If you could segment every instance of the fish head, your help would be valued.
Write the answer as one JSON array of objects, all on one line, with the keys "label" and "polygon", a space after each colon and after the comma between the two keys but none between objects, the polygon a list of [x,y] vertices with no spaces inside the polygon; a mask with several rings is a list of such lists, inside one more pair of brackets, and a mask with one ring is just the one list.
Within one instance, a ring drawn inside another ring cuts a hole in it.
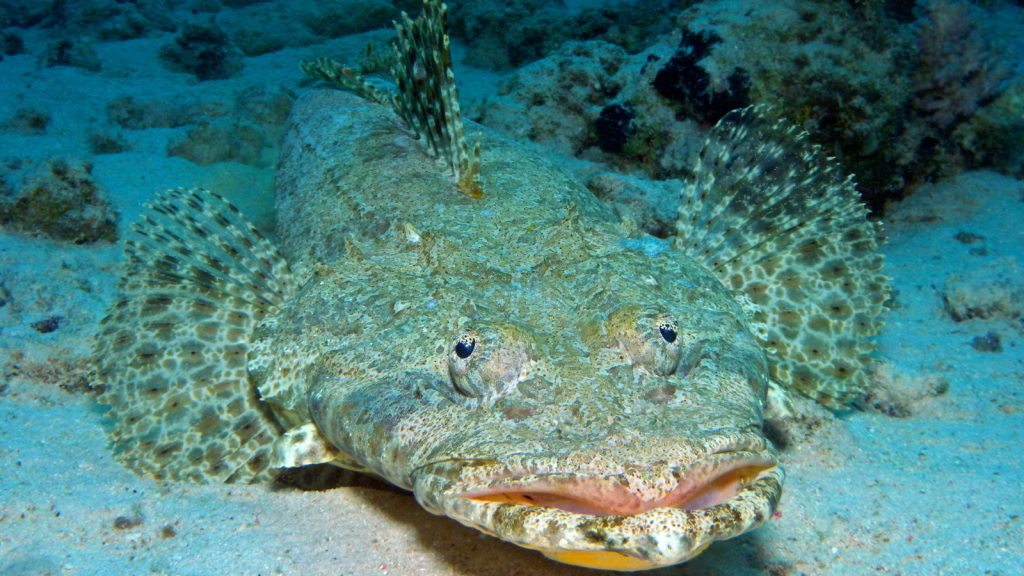
[{"label": "fish head", "polygon": [[[776,452],[761,428],[769,373],[764,352],[752,334],[741,307],[721,284],[697,266],[669,257],[651,258],[627,251],[605,255],[589,275],[567,265],[506,282],[467,285],[450,292],[462,297],[437,301],[402,320],[392,316],[371,341],[351,342],[327,358],[311,389],[311,414],[324,433],[347,454],[395,484],[411,489],[425,509],[568,564],[615,570],[640,570],[679,563],[695,556],[714,541],[737,536],[769,520],[780,499],[783,476]],[[381,342],[404,341],[401,356],[380,361],[377,351]],[[617,273],[653,269],[654,276]],[[425,285],[421,297],[439,293]],[[650,277],[673,279],[651,284]]]}]

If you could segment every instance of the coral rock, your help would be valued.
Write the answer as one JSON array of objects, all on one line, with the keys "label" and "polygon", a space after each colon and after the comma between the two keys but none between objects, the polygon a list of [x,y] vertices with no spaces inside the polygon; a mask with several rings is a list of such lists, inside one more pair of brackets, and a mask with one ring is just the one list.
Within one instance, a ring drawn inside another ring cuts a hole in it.
[{"label": "coral rock", "polygon": [[52,238],[78,244],[116,240],[118,214],[108,200],[106,192],[97,184],[91,175],[92,164],[72,159],[56,158],[45,163],[37,173],[29,177],[17,193],[12,193],[10,187],[0,187],[0,222],[20,231],[48,236]]},{"label": "coral rock", "polygon": [[161,47],[159,56],[168,68],[174,71],[194,74],[199,81],[203,81],[228,78],[241,70],[243,66],[241,54],[223,30],[215,24],[205,25],[189,25],[172,41]]},{"label": "coral rock", "polygon": [[997,262],[990,266],[974,270],[966,276],[954,275],[946,280],[942,293],[946,312],[957,322],[975,318],[997,318],[1014,319],[1024,317],[1024,282],[1020,281],[1021,275],[1020,267],[1015,259],[1009,258]]}]

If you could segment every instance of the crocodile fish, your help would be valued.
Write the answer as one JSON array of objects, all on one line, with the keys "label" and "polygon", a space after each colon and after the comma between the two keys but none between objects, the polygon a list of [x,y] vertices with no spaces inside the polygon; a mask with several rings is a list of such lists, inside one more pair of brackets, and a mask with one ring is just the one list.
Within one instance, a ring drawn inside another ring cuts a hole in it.
[{"label": "crocodile fish", "polygon": [[[399,24],[398,96],[374,87],[348,68],[319,63],[321,73],[360,93],[311,89],[297,103],[284,145],[278,179],[276,240],[269,242],[226,200],[203,190],[172,190],[157,196],[127,244],[122,296],[101,326],[95,352],[97,374],[114,423],[109,432],[115,452],[131,469],[157,478],[198,482],[271,481],[282,469],[326,463],[373,474],[411,492],[425,509],[564,563],[626,572],[672,565],[694,557],[714,541],[736,537],[770,520],[781,498],[784,472],[762,428],[769,389],[799,392],[833,408],[845,405],[861,390],[888,285],[877,250],[881,231],[867,216],[850,179],[797,131],[759,107],[731,112],[712,130],[691,182],[682,190],[676,236],[671,242],[650,237],[616,214],[551,161],[459,116],[444,30],[444,7],[430,0],[419,19]],[[479,133],[483,146],[467,144],[467,130]]]}]

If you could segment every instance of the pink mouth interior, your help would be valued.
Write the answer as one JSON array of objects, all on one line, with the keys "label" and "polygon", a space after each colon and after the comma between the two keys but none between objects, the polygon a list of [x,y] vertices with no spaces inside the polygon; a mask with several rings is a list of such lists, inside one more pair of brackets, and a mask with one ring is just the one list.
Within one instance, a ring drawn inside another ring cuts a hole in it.
[{"label": "pink mouth interior", "polygon": [[662,498],[651,501],[640,498],[619,481],[612,478],[565,475],[542,475],[520,480],[508,479],[493,482],[488,487],[466,491],[458,496],[478,501],[509,503],[557,509],[571,513],[595,516],[615,516],[640,514],[658,508],[674,508],[684,510],[701,510],[721,504],[735,497],[742,488],[754,482],[763,473],[775,467],[774,462],[760,462],[742,461],[709,474],[692,474],[679,480],[678,486]]}]

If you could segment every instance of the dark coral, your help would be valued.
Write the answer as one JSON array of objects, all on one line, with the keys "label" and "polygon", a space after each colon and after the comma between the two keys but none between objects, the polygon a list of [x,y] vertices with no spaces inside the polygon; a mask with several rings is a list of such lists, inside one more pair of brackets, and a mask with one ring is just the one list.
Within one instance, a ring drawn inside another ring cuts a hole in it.
[{"label": "dark coral", "polygon": [[[1,172],[0,175],[0,199],[9,197],[13,195],[13,188]],[[2,296],[2,283],[0,283],[0,296]],[[0,297],[0,302],[2,302],[2,297]],[[4,304],[0,304],[1,307]]]},{"label": "dark coral", "polygon": [[600,41],[579,42],[571,41],[549,57],[529,65],[509,77],[502,87],[499,95],[483,104],[469,107],[466,113],[468,117],[515,137],[529,138],[533,141],[568,155],[576,155],[584,148],[596,144],[596,130],[594,125],[598,114],[620,90],[621,86],[613,77],[628,57],[620,47]]},{"label": "dark coral", "polygon": [[66,66],[82,68],[90,71],[97,72],[101,70],[102,66],[96,50],[92,43],[86,40],[63,38],[49,44],[40,60],[40,64],[45,67]]},{"label": "dark coral", "polygon": [[911,103],[914,110],[937,127],[944,129],[973,115],[980,107],[992,102],[999,93],[999,85],[1008,73],[998,62],[996,55],[991,50],[970,10],[971,6],[964,2],[951,3],[945,0],[940,0],[929,5],[928,14],[918,23],[916,43],[918,50],[916,65],[911,74],[914,97]]},{"label": "dark coral", "polygon": [[660,94],[683,105],[691,115],[709,124],[716,122],[729,111],[750,105],[750,77],[742,68],[735,69],[725,81],[724,86],[714,87],[709,73],[697,63],[709,56],[713,45],[722,42],[717,34],[707,31],[694,32],[683,29],[682,39],[675,54],[656,74],[653,85]]},{"label": "dark coral", "polygon": [[150,36],[163,32],[174,30],[176,26],[169,0],[57,0],[39,4],[48,6],[40,23],[43,26],[60,30],[70,37],[79,38],[89,37],[101,41],[125,40]]},{"label": "dark coral", "polygon": [[653,84],[660,94],[668,98],[679,101],[685,101],[708,90],[710,83],[709,76],[697,63],[711,55],[711,46],[722,41],[716,33],[703,31],[696,33],[684,29],[679,47],[671,59],[657,74]]},{"label": "dark coral", "polygon": [[10,118],[2,125],[4,129],[20,133],[26,135],[41,135],[46,134],[47,128],[51,120],[49,113],[45,111],[31,108],[22,108],[17,111],[14,117]]},{"label": "dark coral", "polygon": [[8,26],[24,28],[30,28],[46,20],[52,12],[52,6],[58,2],[42,2],[38,0],[8,0],[0,4],[0,26]]},{"label": "dark coral", "polygon": [[581,10],[576,12],[566,11],[562,3],[545,0],[469,0],[450,3],[449,21],[451,34],[466,41],[470,47],[466,60],[477,66],[494,69],[516,68],[545,57],[556,51],[567,41],[603,40],[621,46],[631,53],[641,52],[655,41],[659,35],[671,31],[673,19],[670,14],[686,7],[691,2],[675,0],[644,0]]},{"label": "dark coral", "polygon": [[96,155],[113,154],[125,152],[132,148],[125,139],[120,135],[106,132],[98,132],[90,135],[88,139],[88,144],[90,152]]},{"label": "dark coral", "polygon": [[393,19],[399,15],[392,3],[385,0],[353,0],[341,1],[336,0],[329,2],[317,2],[317,11],[306,15],[300,18],[307,27],[317,35],[329,38],[336,38],[388,26]]},{"label": "dark coral", "polygon": [[632,122],[636,115],[632,106],[628,103],[609,105],[602,109],[599,117],[595,123],[599,146],[604,152],[621,153],[626,142],[636,131]]},{"label": "dark coral", "polygon": [[118,214],[108,200],[106,193],[91,177],[91,164],[71,159],[56,158],[46,162],[15,194],[9,190],[0,197],[0,223],[24,232],[44,235],[56,239],[80,244],[116,240]]},{"label": "dark coral", "polygon": [[0,51],[5,55],[16,55],[25,53],[24,40],[19,32],[11,30],[6,30],[0,33]]},{"label": "dark coral", "polygon": [[[937,0],[927,4],[922,18],[912,27],[913,43],[895,71],[901,75],[892,81],[906,83],[907,91],[898,109],[889,112],[890,120],[869,131],[859,131],[872,138],[851,138],[823,124],[824,134],[839,147],[837,155],[851,171],[856,172],[866,201],[872,209],[880,209],[886,200],[899,199],[925,181],[950,177],[965,169],[987,166],[1013,173],[1020,165],[1022,124],[1008,114],[993,124],[986,109],[1000,94],[1007,74],[985,36],[978,20],[980,9],[968,3]],[[868,92],[844,97],[849,109],[858,105],[852,97],[861,96],[861,101],[870,103],[867,111],[881,117],[873,103],[881,100]],[[858,140],[887,144],[870,150],[858,150]],[[891,91],[888,85],[881,85],[882,91]]]},{"label": "dark coral", "polygon": [[190,24],[172,41],[161,47],[159,57],[170,70],[194,74],[198,80],[204,81],[228,78],[241,70],[243,65],[240,51],[236,48],[223,30],[213,22],[206,25]]},{"label": "dark coral", "polygon": [[916,0],[884,0],[884,11],[889,17],[900,23],[904,24],[912,22],[916,19],[914,12],[917,4]]}]

